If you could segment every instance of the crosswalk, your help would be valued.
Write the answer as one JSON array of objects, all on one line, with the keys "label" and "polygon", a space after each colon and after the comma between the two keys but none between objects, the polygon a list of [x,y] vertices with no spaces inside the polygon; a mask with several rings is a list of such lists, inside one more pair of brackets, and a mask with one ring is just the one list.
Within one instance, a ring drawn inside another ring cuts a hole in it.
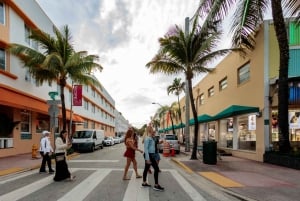
[{"label": "crosswalk", "polygon": [[[163,199],[171,200],[180,195],[185,196],[185,200],[198,201],[204,201],[206,200],[195,187],[190,184],[183,176],[173,169],[163,169],[159,178],[166,182],[170,182],[173,184],[163,184],[166,189],[164,192],[156,192],[149,188],[145,188],[141,187],[142,179],[135,179],[135,175],[131,170],[131,179],[127,181],[120,180],[124,170],[120,168],[70,168],[72,174],[76,175],[76,180],[71,182],[53,182],[53,175],[39,174],[35,171],[30,171],[6,180],[0,181],[0,201],[31,200],[41,200],[45,201],[49,200],[68,201],[95,200],[95,196],[99,200],[104,200],[141,201],[145,201],[158,200],[156,196],[160,196]],[[149,178],[149,182],[153,184],[153,177],[152,174]],[[118,195],[113,194],[113,192],[118,192]],[[168,188],[168,185],[172,185],[172,188]],[[10,191],[4,189],[12,189]],[[174,197],[167,198],[172,195]]]}]

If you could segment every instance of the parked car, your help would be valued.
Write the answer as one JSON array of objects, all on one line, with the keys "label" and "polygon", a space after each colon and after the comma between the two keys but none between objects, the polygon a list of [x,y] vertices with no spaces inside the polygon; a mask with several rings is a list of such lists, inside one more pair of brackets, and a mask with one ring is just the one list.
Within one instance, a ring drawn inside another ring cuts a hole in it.
[{"label": "parked car", "polygon": [[[170,144],[170,148],[174,148],[177,155],[178,154],[180,153],[180,147],[178,139],[176,135],[170,134],[163,134],[160,136],[160,140],[161,139],[169,143]],[[162,143],[158,145],[159,151],[161,154],[163,151],[163,149],[164,143]]]},{"label": "parked car", "polygon": [[124,142],[125,136],[123,135],[121,136],[120,137],[120,143]]},{"label": "parked car", "polygon": [[83,151],[89,151],[93,152],[95,149],[100,148],[102,149],[103,147],[104,135],[104,130],[86,129],[84,130],[79,130],[74,133],[72,141],[72,146],[74,150]]},{"label": "parked car", "polygon": [[122,142],[121,141],[120,137],[115,136],[114,138],[113,136],[114,144],[118,144]]},{"label": "parked car", "polygon": [[110,146],[114,145],[114,141],[113,137],[106,136],[104,139],[104,145],[109,146]]}]

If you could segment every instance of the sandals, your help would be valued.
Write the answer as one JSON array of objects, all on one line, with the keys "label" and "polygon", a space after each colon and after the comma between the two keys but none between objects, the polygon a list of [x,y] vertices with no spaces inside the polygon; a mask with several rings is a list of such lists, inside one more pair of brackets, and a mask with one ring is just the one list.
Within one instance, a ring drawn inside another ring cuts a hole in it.
[{"label": "sandals", "polygon": [[123,180],[129,180],[131,179],[127,177],[123,177]]}]

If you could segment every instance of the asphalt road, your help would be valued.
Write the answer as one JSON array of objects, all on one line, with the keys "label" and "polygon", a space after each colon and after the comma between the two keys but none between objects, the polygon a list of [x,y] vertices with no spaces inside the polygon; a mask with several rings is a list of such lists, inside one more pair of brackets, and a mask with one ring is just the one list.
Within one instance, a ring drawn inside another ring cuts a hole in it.
[{"label": "asphalt road", "polygon": [[[131,165],[128,176],[132,179],[124,182],[122,179],[126,159],[122,156],[125,149],[124,143],[97,150],[92,153],[82,153],[77,157],[68,161],[70,171],[76,176],[76,180],[70,182],[66,181],[58,182],[53,182],[53,175],[45,174],[39,174],[37,170],[34,170],[10,176],[0,182],[0,200],[3,201],[25,200],[32,201],[72,200],[73,201],[79,200],[94,201],[96,200],[103,201],[172,201],[203,201],[207,200],[211,201],[220,200],[224,201],[228,200],[233,201],[238,199],[228,194],[221,188],[209,182],[199,175],[187,172],[168,158],[163,157],[159,165],[162,171],[159,175],[159,183],[166,189],[162,193],[149,188],[141,187],[142,179],[136,179]],[[143,157],[141,153],[137,152],[136,157],[138,164],[139,173],[142,174],[144,163]],[[148,174],[148,182],[153,185],[154,183],[153,174]]]}]

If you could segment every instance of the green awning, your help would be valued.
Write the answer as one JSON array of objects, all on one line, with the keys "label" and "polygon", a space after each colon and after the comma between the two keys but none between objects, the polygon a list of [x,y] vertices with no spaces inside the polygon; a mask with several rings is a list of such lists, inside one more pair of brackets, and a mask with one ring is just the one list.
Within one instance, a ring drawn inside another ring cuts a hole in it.
[{"label": "green awning", "polygon": [[[214,120],[212,116],[206,114],[202,114],[204,115],[201,115],[197,117],[198,121],[198,123],[203,123],[207,122],[212,121]],[[194,117],[193,119],[190,119],[189,123],[190,125],[194,125],[195,123]]]},{"label": "green awning", "polygon": [[259,112],[259,108],[257,107],[246,106],[236,105],[231,105],[231,106],[225,109],[216,115],[212,117],[215,120],[221,119],[234,116],[250,113],[254,113]]},{"label": "green awning", "polygon": [[185,126],[185,124],[183,123],[181,123],[177,125],[176,126],[177,130],[179,128],[184,128]]}]

